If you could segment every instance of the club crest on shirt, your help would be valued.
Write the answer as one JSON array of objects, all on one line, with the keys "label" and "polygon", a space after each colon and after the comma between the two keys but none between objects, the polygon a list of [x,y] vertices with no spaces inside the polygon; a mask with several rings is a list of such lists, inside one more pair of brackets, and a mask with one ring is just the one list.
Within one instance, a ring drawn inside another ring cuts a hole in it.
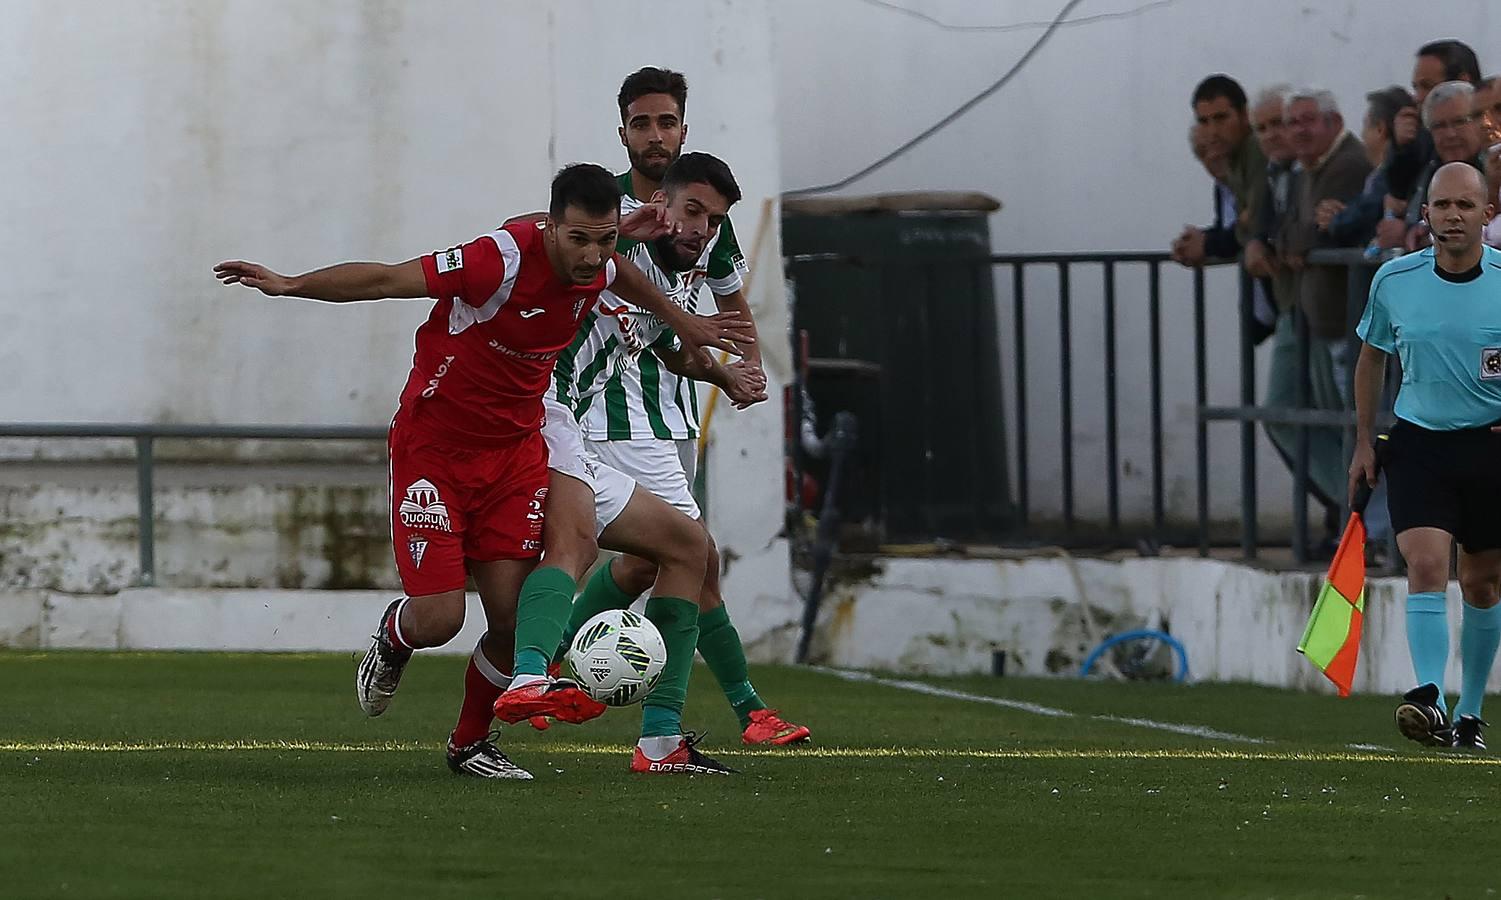
[{"label": "club crest on shirt", "polygon": [[1481,380],[1501,380],[1501,347],[1488,347],[1483,349],[1481,354],[1480,375]]},{"label": "club crest on shirt", "polygon": [[429,541],[425,535],[417,534],[413,534],[408,536],[408,548],[414,567],[420,569],[424,556],[429,545]]}]

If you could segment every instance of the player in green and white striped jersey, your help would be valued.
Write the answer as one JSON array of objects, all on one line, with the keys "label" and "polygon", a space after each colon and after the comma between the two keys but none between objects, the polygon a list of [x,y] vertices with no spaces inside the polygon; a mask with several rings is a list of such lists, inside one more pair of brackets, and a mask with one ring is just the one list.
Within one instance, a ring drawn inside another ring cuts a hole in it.
[{"label": "player in green and white striped jersey", "polygon": [[[652,317],[614,301],[613,308],[589,321],[556,369],[560,396],[573,400],[590,450],[602,461],[630,475],[636,482],[696,519],[703,519],[690,490],[696,465],[697,389],[689,379],[678,380],[660,366],[652,350],[671,347],[675,337]],[[683,118],[687,85],[680,74],[649,67],[627,77],[618,97],[622,120],[620,135],[632,165],[621,177],[623,211],[648,202],[664,202],[677,227],[704,220],[712,226],[712,242],[700,253],[688,256],[670,235],[644,246],[617,247],[676,302],[696,313],[699,288],[707,282],[720,309],[751,317],[741,287],[744,264],[726,213],[741,195],[727,166],[709,154],[679,154],[687,131]],[[807,740],[809,729],[784,721],[761,700],[748,678],[744,650],[719,593],[719,557],[711,537],[709,563],[700,605],[698,648],[740,720],[745,743],[779,745]],[[598,611],[627,605],[652,585],[657,570],[646,560],[626,555],[599,569],[575,604],[569,634]],[[743,360],[729,367],[738,376],[760,371],[759,349],[745,344]]]}]

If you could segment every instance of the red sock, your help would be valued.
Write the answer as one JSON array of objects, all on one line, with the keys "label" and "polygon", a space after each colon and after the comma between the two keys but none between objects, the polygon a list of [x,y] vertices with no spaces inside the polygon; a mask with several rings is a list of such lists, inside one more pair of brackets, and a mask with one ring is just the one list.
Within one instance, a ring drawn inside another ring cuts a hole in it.
[{"label": "red sock", "polygon": [[[454,747],[463,747],[487,737],[493,719],[493,705],[504,689],[492,682],[477,666],[475,659],[471,656],[465,674],[465,691],[458,722],[451,736],[451,742]],[[477,647],[475,653],[482,652]]]}]

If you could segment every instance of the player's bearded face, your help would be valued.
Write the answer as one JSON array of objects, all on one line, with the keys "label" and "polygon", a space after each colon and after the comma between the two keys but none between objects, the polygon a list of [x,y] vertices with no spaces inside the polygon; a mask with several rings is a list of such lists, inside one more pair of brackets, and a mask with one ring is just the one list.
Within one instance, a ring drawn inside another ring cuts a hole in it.
[{"label": "player's bearded face", "polygon": [[681,272],[692,269],[726,217],[729,203],[715,188],[703,182],[677,186],[667,205],[668,216],[674,226],[671,232],[655,240],[654,245],[658,258],[671,270]]},{"label": "player's bearded face", "polygon": [[649,94],[635,100],[627,107],[625,121],[620,131],[621,140],[626,149],[632,168],[654,180],[660,181],[669,166],[680,154],[687,130],[676,100],[669,94]]},{"label": "player's bearded face", "polygon": [[618,234],[618,211],[605,215],[593,215],[571,206],[566,209],[562,218],[551,223],[552,262],[559,277],[578,285],[586,285],[596,279],[613,253]]}]

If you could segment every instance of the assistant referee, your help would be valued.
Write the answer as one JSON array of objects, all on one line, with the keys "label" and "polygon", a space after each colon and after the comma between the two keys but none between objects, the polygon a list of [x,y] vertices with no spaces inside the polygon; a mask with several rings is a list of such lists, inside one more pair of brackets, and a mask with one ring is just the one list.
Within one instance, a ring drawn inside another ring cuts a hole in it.
[{"label": "assistant referee", "polygon": [[[1359,440],[1350,471],[1351,496],[1362,479],[1374,486],[1377,477],[1373,428],[1389,354],[1398,354],[1402,375],[1395,408],[1397,419],[1383,457],[1392,523],[1408,573],[1407,637],[1418,686],[1405,695],[1395,714],[1398,727],[1405,736],[1426,745],[1485,749],[1480,706],[1501,635],[1501,426],[1501,252],[1482,244],[1482,228],[1495,214],[1484,176],[1467,163],[1449,163],[1433,174],[1423,215],[1435,240],[1431,249],[1389,261],[1376,272],[1357,334],[1364,342],[1354,375]],[[1460,646],[1463,679],[1451,727],[1442,684],[1450,651],[1445,597],[1453,541],[1460,545],[1458,574],[1464,601]]]}]

